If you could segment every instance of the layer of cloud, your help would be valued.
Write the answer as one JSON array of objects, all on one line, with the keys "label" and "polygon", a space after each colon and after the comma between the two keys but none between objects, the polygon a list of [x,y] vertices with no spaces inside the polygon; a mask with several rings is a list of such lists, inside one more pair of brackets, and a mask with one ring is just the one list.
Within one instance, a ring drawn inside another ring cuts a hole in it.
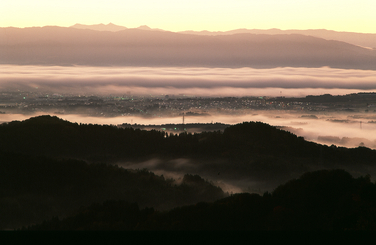
[{"label": "layer of cloud", "polygon": [[0,65],[0,87],[2,91],[16,89],[28,91],[32,90],[73,93],[89,93],[106,94],[110,93],[155,94],[182,94],[200,96],[243,96],[248,95],[281,96],[304,96],[310,94],[318,94],[329,93],[335,95],[376,90],[376,71],[364,70],[335,69],[326,67],[318,68],[283,68],[263,69],[241,68],[234,69],[226,68],[181,68],[167,67],[163,68],[143,67],[95,67],[73,66],[68,67],[56,66],[24,66]]}]

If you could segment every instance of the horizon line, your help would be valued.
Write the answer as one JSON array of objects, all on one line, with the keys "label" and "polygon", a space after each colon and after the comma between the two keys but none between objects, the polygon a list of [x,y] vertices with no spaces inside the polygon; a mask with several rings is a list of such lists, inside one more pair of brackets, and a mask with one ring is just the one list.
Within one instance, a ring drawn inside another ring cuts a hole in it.
[{"label": "horizon line", "polygon": [[[180,31],[174,31],[166,29],[158,28],[159,27],[153,28],[146,24],[141,25],[136,27],[129,27],[121,25],[115,24],[112,21],[107,24],[102,23],[94,24],[88,24],[76,23],[72,25],[66,26],[49,24],[40,26],[22,26],[24,27],[16,26],[0,26],[0,28],[16,28],[20,29],[33,28],[53,27],[72,28],[76,25],[80,25],[89,27],[92,26],[101,25],[105,26],[112,25],[129,29],[138,29],[142,27],[147,27],[151,30],[156,30],[172,32],[176,33],[185,32],[195,32],[199,33],[203,32],[222,33],[239,30],[257,30],[268,31],[272,30],[289,31],[317,31],[317,30],[337,32],[338,33],[347,33],[370,34],[376,34],[376,32],[370,32],[352,31],[348,31],[320,28],[296,29],[295,28],[287,29],[275,27],[271,28],[249,28],[241,27],[233,29],[225,30],[207,30],[209,29],[198,30],[188,29]],[[116,30],[112,32],[117,32]]]}]

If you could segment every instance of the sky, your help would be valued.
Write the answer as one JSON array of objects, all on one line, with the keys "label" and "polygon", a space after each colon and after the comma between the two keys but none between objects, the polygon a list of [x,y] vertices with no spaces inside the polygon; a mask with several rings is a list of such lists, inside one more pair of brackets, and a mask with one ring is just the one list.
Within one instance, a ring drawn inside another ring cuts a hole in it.
[{"label": "sky", "polygon": [[159,28],[172,31],[196,30],[224,31],[242,28],[253,29],[268,29],[272,28],[287,29],[323,29],[367,33],[376,33],[376,0],[262,0],[195,0],[185,1],[161,0],[157,1],[151,0],[79,0],[2,0],[0,4],[0,27],[24,27],[54,25],[61,26],[70,26],[77,23],[86,24],[112,23],[132,28],[142,25],[147,25],[152,28]]}]

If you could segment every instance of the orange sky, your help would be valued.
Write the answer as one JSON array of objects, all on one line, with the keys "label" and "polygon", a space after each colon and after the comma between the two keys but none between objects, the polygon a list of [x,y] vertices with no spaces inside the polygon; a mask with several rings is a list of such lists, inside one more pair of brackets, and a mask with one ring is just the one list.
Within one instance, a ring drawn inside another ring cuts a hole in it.
[{"label": "orange sky", "polygon": [[262,1],[246,0],[200,0],[182,1],[162,0],[158,1],[144,0],[135,1],[71,0],[12,0],[10,1],[0,1],[0,27],[10,26],[19,27],[41,26],[50,25],[69,26],[79,23],[84,24],[113,23],[131,28],[142,25],[174,31],[197,30],[223,31],[240,28],[257,29],[268,29],[272,28],[287,29],[327,29],[331,30],[370,33],[376,33],[376,0],[318,0],[314,1],[298,0],[266,0]]}]

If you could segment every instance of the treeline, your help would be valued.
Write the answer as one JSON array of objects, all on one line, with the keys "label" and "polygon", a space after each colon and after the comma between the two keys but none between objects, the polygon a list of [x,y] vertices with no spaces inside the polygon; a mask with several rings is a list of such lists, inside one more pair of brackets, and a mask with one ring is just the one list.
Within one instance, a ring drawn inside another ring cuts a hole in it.
[{"label": "treeline", "polygon": [[165,158],[183,157],[200,158],[218,158],[232,160],[236,159],[246,161],[250,159],[265,156],[269,157],[310,159],[308,161],[348,164],[372,164],[376,156],[376,151],[363,147],[349,149],[341,147],[320,145],[312,142],[307,142],[303,138],[260,122],[246,122],[228,127],[224,131],[204,132],[197,134],[186,133],[176,134],[170,134],[154,130],[149,131],[130,128],[118,128],[114,126],[70,123],[56,117],[46,116],[40,116],[20,122],[16,121],[0,125],[0,148],[4,151],[56,157],[62,157],[77,158],[92,161],[116,161],[122,159],[145,159],[155,156]]},{"label": "treeline", "polygon": [[[220,218],[227,212],[235,212],[234,217],[240,217],[243,209],[234,208],[229,204],[224,206],[220,202],[202,204],[202,202],[211,202],[227,196],[220,188],[214,186],[197,175],[185,175],[180,185],[173,180],[158,176],[145,169],[136,171],[126,170],[110,164],[120,160],[133,161],[148,160],[155,157],[163,159],[187,158],[194,159],[206,176],[237,179],[250,178],[255,181],[260,180],[279,184],[299,174],[309,171],[309,164],[314,169],[352,166],[358,170],[363,166],[373,166],[376,158],[376,151],[363,147],[351,149],[316,144],[290,133],[260,122],[248,122],[228,127],[224,131],[204,132],[197,134],[184,133],[177,135],[152,130],[148,131],[130,128],[72,123],[52,116],[40,116],[20,122],[11,122],[0,125],[0,229],[13,228],[41,222],[55,216],[62,219],[81,206],[87,206],[93,203],[102,203],[107,200],[120,200],[127,205],[138,202],[141,220],[135,219],[142,229],[159,229],[185,229],[192,226],[183,226],[194,216],[200,221],[196,227],[207,223],[209,227],[217,222],[219,226],[226,229],[225,222],[228,218]],[[303,216],[308,220],[315,218],[317,213],[310,217],[304,201],[289,203],[286,196],[291,195],[297,200],[313,193],[326,205],[318,192],[308,191],[295,195],[303,184],[295,185],[286,184],[291,192],[285,192],[280,199],[281,188],[277,188],[271,197],[269,194],[262,196],[252,195],[252,200],[266,200],[259,208],[267,208],[263,216],[256,223],[265,229],[273,228],[265,223],[273,209],[287,219],[280,223],[293,221]],[[167,213],[159,211],[142,211],[147,207],[153,207],[157,210],[165,210],[201,201],[201,205],[172,210]],[[368,183],[363,186],[373,186],[369,179],[356,180],[346,173],[348,183]],[[349,192],[359,194],[353,185],[348,193],[340,198],[349,198]],[[87,229],[91,224],[87,226],[71,227],[68,229]],[[247,229],[252,225],[232,220],[237,222]],[[329,211],[319,210],[325,213],[324,217],[330,216]],[[317,185],[326,191],[327,185],[321,186],[318,181]],[[335,186],[335,183],[324,182],[329,186]],[[247,196],[247,194],[230,197],[233,198]],[[213,221],[215,214],[219,217],[217,221]],[[356,205],[349,199],[344,200],[349,203]],[[361,200],[366,200],[367,193]],[[371,191],[369,196],[375,195]]]},{"label": "treeline", "polygon": [[328,94],[319,95],[313,96],[315,95],[309,95],[304,98],[303,101],[318,103],[332,103],[341,102],[362,103],[375,103],[376,101],[376,93],[372,92],[373,93],[355,93],[343,95],[339,95],[335,96]]},{"label": "treeline", "polygon": [[196,175],[185,175],[178,185],[174,179],[164,178],[146,170],[128,170],[107,164],[88,164],[84,161],[74,160],[57,160],[46,157],[31,156],[13,153],[7,153],[0,151],[0,229],[14,228],[37,223],[55,216],[64,217],[70,214],[81,206],[85,206],[95,203],[101,203],[106,200],[121,199],[130,202],[137,202],[141,207],[152,206],[160,210],[164,210],[183,205],[191,204],[201,201],[213,201],[227,196],[222,190]]},{"label": "treeline", "polygon": [[26,228],[22,230],[376,230],[376,184],[371,182],[369,176],[354,178],[347,172],[342,170],[322,170],[304,174],[298,179],[294,179],[278,187],[271,193],[266,193],[262,195],[245,193],[232,195],[214,202],[200,202],[194,205],[178,207],[168,211],[161,212],[151,208],[141,208],[135,203],[131,203],[120,200],[116,201],[107,201],[102,204],[93,204],[87,207],[83,207],[73,216],[64,219],[54,218],[36,225]]}]

